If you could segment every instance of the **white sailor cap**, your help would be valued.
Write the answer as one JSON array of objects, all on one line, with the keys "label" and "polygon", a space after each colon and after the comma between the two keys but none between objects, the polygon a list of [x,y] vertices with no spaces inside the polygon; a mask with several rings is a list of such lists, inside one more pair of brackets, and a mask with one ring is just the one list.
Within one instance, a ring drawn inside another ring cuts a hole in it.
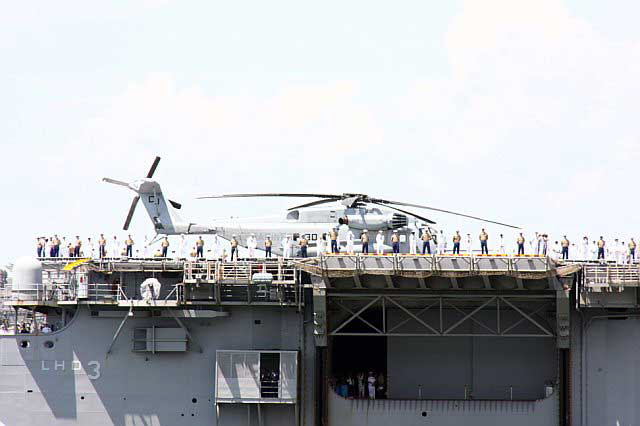
[{"label": "white sailor cap", "polygon": [[393,230],[394,234],[395,233],[399,232],[397,230]]},{"label": "white sailor cap", "polygon": [[255,236],[255,234],[253,233],[251,233],[251,236]]},{"label": "white sailor cap", "polygon": [[236,237],[236,234],[232,234],[232,237]]},{"label": "white sailor cap", "polygon": [[381,234],[384,232],[381,230],[377,231]]},{"label": "white sailor cap", "polygon": [[367,229],[363,229],[363,232],[368,232],[368,230]]}]

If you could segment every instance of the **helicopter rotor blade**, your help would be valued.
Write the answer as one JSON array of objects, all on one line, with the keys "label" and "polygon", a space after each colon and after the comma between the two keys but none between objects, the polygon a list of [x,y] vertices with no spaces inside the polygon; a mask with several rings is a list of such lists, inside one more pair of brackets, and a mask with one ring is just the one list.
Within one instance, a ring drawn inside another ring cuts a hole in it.
[{"label": "helicopter rotor blade", "polygon": [[455,215],[485,222],[499,225],[516,229],[521,229],[520,227],[479,217],[465,214],[448,210],[441,209],[428,206],[421,205],[401,202],[379,199],[375,199],[376,202],[382,203],[388,206],[390,204],[411,207],[413,207],[435,211]]},{"label": "helicopter rotor blade", "polygon": [[162,157],[156,156],[148,173],[146,177],[149,179],[151,179],[152,178],[161,159],[161,158]]},{"label": "helicopter rotor blade", "polygon": [[124,230],[128,230],[131,221],[136,208],[137,204],[140,199],[140,195],[136,195],[133,199],[128,213],[125,222],[123,229]]},{"label": "helicopter rotor blade", "polygon": [[196,197],[200,199],[235,198],[268,197],[313,197],[322,199],[290,208],[287,210],[291,210],[318,205],[334,201],[342,201],[345,206],[353,208],[363,204],[370,203],[376,204],[397,210],[404,213],[420,219],[428,223],[436,224],[431,220],[415,214],[392,206],[393,205],[419,208],[468,218],[511,228],[518,229],[522,229],[517,226],[448,210],[436,208],[428,206],[376,198],[371,198],[364,194],[347,193],[341,194],[294,193],[241,193],[237,194],[230,194]]},{"label": "helicopter rotor blade", "polygon": [[239,198],[262,197],[299,197],[303,198],[307,197],[327,198],[336,199],[340,199],[343,195],[329,194],[303,193],[242,193],[238,194],[231,194],[217,195],[197,197],[197,199],[208,199],[231,198]]},{"label": "helicopter rotor blade", "polygon": [[105,178],[101,179],[105,182],[117,185],[128,187],[129,185],[128,183],[121,181],[105,177]]},{"label": "helicopter rotor blade", "polygon": [[408,211],[382,203],[369,200],[370,203],[382,206],[386,208],[389,208],[406,214],[421,220],[429,224],[436,224],[436,222],[424,217]]},{"label": "helicopter rotor blade", "polygon": [[322,200],[318,200],[300,205],[293,207],[292,207],[288,209],[289,211],[317,205],[328,203],[337,201],[337,199],[320,199]]}]

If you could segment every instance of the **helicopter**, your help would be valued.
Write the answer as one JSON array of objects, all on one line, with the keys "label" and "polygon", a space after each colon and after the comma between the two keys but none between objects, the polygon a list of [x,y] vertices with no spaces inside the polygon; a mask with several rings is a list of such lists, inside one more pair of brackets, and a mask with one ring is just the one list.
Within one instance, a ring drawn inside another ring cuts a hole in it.
[{"label": "helicopter", "polygon": [[141,200],[154,226],[156,236],[151,243],[158,241],[162,236],[195,234],[200,235],[213,234],[225,240],[236,238],[240,246],[246,247],[247,238],[253,236],[261,245],[268,236],[273,243],[272,252],[281,256],[285,251],[285,240],[293,244],[304,235],[308,243],[308,255],[316,255],[320,241],[325,241],[332,230],[337,232],[341,247],[346,246],[346,235],[351,231],[354,236],[354,252],[361,252],[361,234],[368,231],[371,243],[381,230],[384,237],[384,253],[391,251],[391,234],[398,233],[401,246],[405,251],[412,231],[419,236],[425,229],[435,235],[434,221],[421,215],[404,209],[405,207],[422,209],[455,215],[507,227],[520,229],[516,226],[452,211],[416,204],[389,200],[358,193],[329,194],[313,193],[246,193],[202,196],[197,199],[257,198],[262,197],[315,198],[316,200],[291,207],[283,214],[265,217],[236,218],[214,220],[206,225],[183,220],[179,213],[181,203],[165,198],[160,185],[153,177],[161,158],[156,156],[145,178],[129,182],[103,177],[104,182],[125,187],[135,193],[122,229],[128,229],[138,204]]}]

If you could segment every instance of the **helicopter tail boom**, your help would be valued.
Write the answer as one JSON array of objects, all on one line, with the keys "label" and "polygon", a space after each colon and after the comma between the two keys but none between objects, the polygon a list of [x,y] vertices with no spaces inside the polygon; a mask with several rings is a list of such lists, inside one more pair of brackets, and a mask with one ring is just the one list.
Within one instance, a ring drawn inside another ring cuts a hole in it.
[{"label": "helicopter tail boom", "polygon": [[104,182],[126,187],[136,193],[133,199],[127,215],[125,221],[123,229],[127,231],[138,203],[141,199],[144,205],[157,233],[168,235],[174,234],[189,233],[190,230],[195,232],[200,231],[202,227],[182,221],[177,211],[181,207],[180,203],[170,200],[166,200],[163,195],[161,188],[158,182],[152,179],[160,160],[160,157],[156,157],[146,177],[129,183],[109,178],[103,178]]},{"label": "helicopter tail boom", "polygon": [[157,233],[167,235],[184,233],[188,233],[189,228],[189,224],[183,222],[174,206],[174,202],[165,199],[160,186],[158,182],[146,179],[144,179],[136,192],[137,192],[152,222]]}]

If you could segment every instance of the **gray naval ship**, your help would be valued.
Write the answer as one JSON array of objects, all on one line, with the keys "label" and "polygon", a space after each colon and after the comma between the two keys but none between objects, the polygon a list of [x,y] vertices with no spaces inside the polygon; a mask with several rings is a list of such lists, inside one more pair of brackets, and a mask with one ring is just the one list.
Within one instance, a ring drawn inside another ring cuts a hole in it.
[{"label": "gray naval ship", "polygon": [[[403,209],[408,207],[447,211],[359,194],[230,194],[221,198],[265,196],[314,197],[318,200],[291,208],[283,218],[194,224],[179,217],[180,203],[165,199],[158,183],[152,179],[159,161],[157,156],[145,178],[130,183],[106,178],[107,182],[131,189],[135,194],[123,228],[127,229],[138,201],[142,202],[158,234],[204,233],[246,243],[251,258],[227,261],[216,255],[208,259],[155,257],[21,258],[13,266],[11,282],[2,288],[9,332],[0,333],[0,426],[65,425],[171,426],[178,425],[340,425],[411,425],[628,426],[640,424],[640,375],[639,264],[606,261],[562,262],[543,256],[456,254],[415,254],[416,233],[435,222]],[[264,242],[267,234],[283,244],[274,258],[255,257],[255,236]],[[322,232],[335,232],[339,223],[346,245],[330,255]],[[309,242],[308,258],[292,258],[290,236]],[[376,254],[364,253],[367,227],[378,241]],[[33,323],[31,333],[18,332],[25,316]],[[399,253],[391,254],[385,240],[400,245]]]},{"label": "gray naval ship", "polygon": [[[639,267],[637,263],[559,262],[546,257],[494,255],[332,254],[303,259],[190,260],[154,259],[47,259],[23,258],[16,261],[4,304],[17,328],[21,315],[31,315],[35,333],[0,335],[0,424],[7,425],[428,425],[555,425],[624,426],[640,424],[638,400],[640,393]],[[53,332],[39,332],[38,321],[53,325]]]}]

